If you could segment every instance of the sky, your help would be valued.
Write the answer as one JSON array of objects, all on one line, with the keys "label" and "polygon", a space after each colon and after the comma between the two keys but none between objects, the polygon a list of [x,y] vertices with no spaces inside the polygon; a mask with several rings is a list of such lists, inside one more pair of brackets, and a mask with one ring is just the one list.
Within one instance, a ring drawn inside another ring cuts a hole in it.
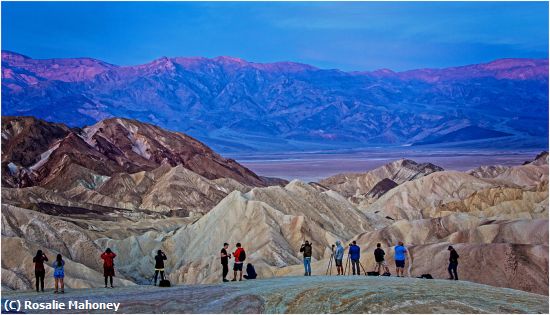
[{"label": "sky", "polygon": [[163,56],[201,56],[205,57],[232,56],[255,62],[291,61],[306,63],[322,68],[361,71],[386,68],[398,71],[421,68],[437,68],[486,62],[500,58],[548,58],[548,2],[339,2],[84,2],[2,2],[2,49],[16,52],[35,58],[91,57],[119,65],[133,65],[146,63]]}]

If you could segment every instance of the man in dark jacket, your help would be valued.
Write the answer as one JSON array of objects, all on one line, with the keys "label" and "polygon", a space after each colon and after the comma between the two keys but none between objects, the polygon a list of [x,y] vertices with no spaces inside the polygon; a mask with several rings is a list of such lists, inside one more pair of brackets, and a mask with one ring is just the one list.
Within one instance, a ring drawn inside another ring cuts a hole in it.
[{"label": "man in dark jacket", "polygon": [[311,276],[311,264],[312,248],[312,244],[311,244],[306,240],[304,244],[303,243],[299,251],[303,253],[303,255],[305,272],[305,276]]},{"label": "man in dark jacket", "polygon": [[449,246],[448,249],[450,252],[449,262],[448,271],[450,276],[449,280],[458,280],[457,270],[458,264],[458,260],[459,256],[455,249],[454,250],[453,246]]},{"label": "man in dark jacket", "polygon": [[385,253],[383,249],[381,249],[381,243],[377,243],[377,247],[374,252],[375,259],[377,272],[380,274],[382,273],[382,268],[384,268],[385,273],[389,273],[389,269],[385,261]]},{"label": "man in dark jacket", "polygon": [[164,280],[164,260],[167,260],[165,253],[160,250],[158,250],[157,254],[155,257],[155,266],[154,285],[156,286],[158,275],[160,271],[161,279],[162,280]]},{"label": "man in dark jacket", "polygon": [[356,241],[353,241],[348,250],[349,256],[351,263],[353,275],[360,275],[361,273],[359,268],[360,251],[360,247],[356,245]]},{"label": "man in dark jacket", "polygon": [[229,271],[228,264],[231,257],[231,255],[227,253],[227,250],[229,245],[228,243],[224,243],[220,253],[222,268],[222,281],[224,282],[228,282],[230,281],[226,279],[226,277]]}]

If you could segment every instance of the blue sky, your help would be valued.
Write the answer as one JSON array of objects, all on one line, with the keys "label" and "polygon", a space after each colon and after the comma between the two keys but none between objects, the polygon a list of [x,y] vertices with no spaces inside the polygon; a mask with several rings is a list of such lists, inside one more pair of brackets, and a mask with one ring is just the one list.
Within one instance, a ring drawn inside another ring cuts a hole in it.
[{"label": "blue sky", "polygon": [[36,58],[69,57],[91,57],[120,65],[129,65],[145,63],[162,56],[198,56],[213,57],[224,55],[237,57],[256,62],[291,61],[307,63],[323,68],[336,68],[344,70],[372,70],[382,68],[401,70],[429,67],[442,67],[483,62],[506,57],[548,58],[548,2],[405,2],[331,3],[299,2],[272,3],[168,2],[116,2],[57,2],[53,3],[25,2],[2,2],[2,49],[14,51]]}]

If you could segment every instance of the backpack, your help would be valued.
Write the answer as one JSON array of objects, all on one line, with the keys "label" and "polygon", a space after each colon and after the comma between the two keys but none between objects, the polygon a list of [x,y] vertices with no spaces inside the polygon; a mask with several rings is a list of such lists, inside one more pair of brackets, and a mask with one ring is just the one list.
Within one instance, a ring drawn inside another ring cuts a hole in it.
[{"label": "backpack", "polygon": [[170,287],[171,285],[169,280],[163,279],[164,280],[160,280],[159,285],[159,287]]},{"label": "backpack", "polygon": [[379,272],[374,271],[371,271],[367,272],[367,275],[370,276],[378,276],[380,275]]},{"label": "backpack", "polygon": [[385,272],[381,275],[384,276],[391,276],[391,273],[387,272]]},{"label": "backpack", "polygon": [[303,250],[304,254],[304,257],[311,257],[312,255],[312,248],[311,244],[306,245],[308,246],[304,246]]},{"label": "backpack", "polygon": [[418,278],[428,279],[432,279],[434,278],[430,275],[432,274],[423,274],[419,277]]},{"label": "backpack", "polygon": [[239,262],[244,262],[246,258],[246,254],[244,250],[243,248],[239,254],[239,257],[238,258]]}]

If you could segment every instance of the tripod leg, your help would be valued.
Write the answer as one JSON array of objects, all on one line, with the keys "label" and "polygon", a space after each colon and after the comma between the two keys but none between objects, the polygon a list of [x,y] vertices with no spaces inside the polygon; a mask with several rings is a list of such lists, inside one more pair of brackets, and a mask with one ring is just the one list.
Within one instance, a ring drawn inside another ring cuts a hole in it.
[{"label": "tripod leg", "polygon": [[365,275],[367,275],[367,273],[360,261],[359,262],[359,263]]},{"label": "tripod leg", "polygon": [[344,275],[346,275],[348,266],[349,259],[346,259],[346,263],[343,271]]},{"label": "tripod leg", "polygon": [[331,276],[332,268],[332,262],[334,255],[335,254],[331,254],[331,255],[328,265],[327,270],[325,275],[329,275],[329,272]]}]

